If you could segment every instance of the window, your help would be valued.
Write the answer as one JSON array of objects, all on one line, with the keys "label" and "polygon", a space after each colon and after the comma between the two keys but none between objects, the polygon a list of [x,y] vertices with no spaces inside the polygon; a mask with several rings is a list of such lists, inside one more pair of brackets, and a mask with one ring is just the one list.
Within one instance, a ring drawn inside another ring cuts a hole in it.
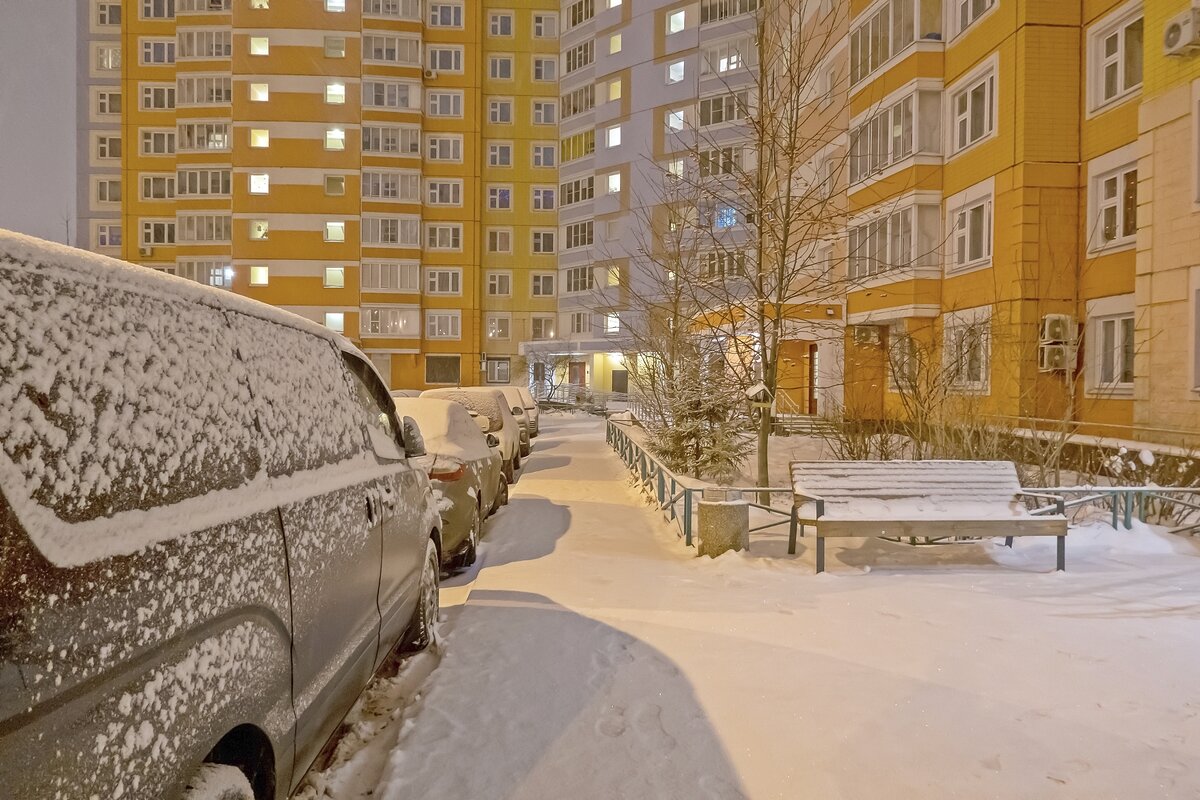
[{"label": "window", "polygon": [[700,7],[700,23],[703,24],[720,21],[731,17],[755,11],[759,6],[759,0],[701,0]]},{"label": "window", "polygon": [[415,293],[420,292],[420,266],[415,263],[384,262],[364,261],[361,266],[361,286],[363,290]]},{"label": "window", "polygon": [[502,229],[490,229],[487,233],[487,250],[491,253],[512,253],[512,230],[509,228]]},{"label": "window", "polygon": [[702,53],[700,65],[702,74],[710,75],[715,74],[720,75],[727,74],[750,64],[757,63],[757,49],[749,38],[741,37],[736,39],[723,41],[705,47]]},{"label": "window", "polygon": [[605,333],[608,335],[613,335],[620,332],[620,318],[618,313],[609,313],[605,315]]},{"label": "window", "polygon": [[557,123],[557,104],[552,101],[535,101],[533,103],[533,120],[534,124],[544,124],[548,125]]},{"label": "window", "polygon": [[118,2],[103,2],[98,5],[97,10],[97,24],[101,26],[119,26],[121,22],[121,4]]},{"label": "window", "polygon": [[99,224],[97,227],[97,246],[102,247],[119,247],[122,243],[122,228],[120,224]]},{"label": "window", "polygon": [[190,59],[224,59],[230,57],[232,50],[232,32],[228,30],[181,30],[177,35],[177,60]]},{"label": "window", "polygon": [[848,232],[848,271],[851,279],[864,279],[894,269],[906,269],[910,267],[940,267],[939,253],[943,241],[941,208],[936,205],[918,205],[913,207],[897,209],[892,212],[852,226]]},{"label": "window", "polygon": [[594,40],[589,40],[573,47],[565,52],[565,61],[564,74],[569,75],[575,71],[593,63],[595,49]]},{"label": "window", "polygon": [[1092,109],[1097,109],[1129,95],[1139,89],[1143,81],[1144,23],[1140,3],[1135,11],[1107,24],[1089,36],[1089,61],[1088,80],[1091,85]]},{"label": "window", "polygon": [[408,172],[364,170],[362,174],[362,199],[391,200],[404,200],[412,202],[420,202],[419,174],[415,172]]},{"label": "window", "polygon": [[328,12],[340,13],[346,11],[346,0],[325,0],[325,10]]},{"label": "window", "polygon": [[175,16],[175,0],[142,0],[141,5],[141,17],[144,19],[173,19]]},{"label": "window", "polygon": [[269,0],[250,0],[250,9],[265,10],[269,8]]},{"label": "window", "polygon": [[365,335],[403,337],[417,337],[419,333],[419,309],[413,308],[362,307],[360,321],[361,333]]},{"label": "window", "polygon": [[250,129],[250,148],[269,148],[270,136],[269,130],[263,129]]},{"label": "window", "polygon": [[672,84],[682,82],[685,77],[685,61],[677,61],[668,65],[666,71],[666,84]]},{"label": "window", "polygon": [[346,39],[342,36],[324,36],[324,53],[327,58],[344,58],[346,55]]},{"label": "window", "polygon": [[430,116],[447,117],[462,117],[463,94],[459,90],[449,92],[429,92],[428,97],[428,107],[427,112]]},{"label": "window", "polygon": [[326,288],[345,288],[345,267],[325,267],[323,275],[323,286]]},{"label": "window", "polygon": [[535,167],[554,167],[557,165],[556,152],[556,146],[552,144],[543,144],[539,145],[535,144],[532,148],[532,165]]},{"label": "window", "polygon": [[[511,376],[510,358],[489,358],[486,359],[486,379],[488,383],[494,383],[505,384],[509,383]],[[504,336],[494,338],[509,338],[507,331]],[[506,319],[502,321],[507,325],[509,321]]]},{"label": "window", "polygon": [[267,240],[269,237],[269,222],[266,220],[251,220],[249,224],[249,238],[252,240]]},{"label": "window", "polygon": [[231,192],[231,170],[214,168],[193,168],[191,169],[178,169],[176,175],[176,186],[178,195],[182,197],[191,196],[228,196]]},{"label": "window", "polygon": [[919,357],[916,340],[909,334],[903,321],[891,323],[887,328],[888,389],[894,392],[907,391],[911,392],[917,385],[913,382],[918,378]]},{"label": "window", "polygon": [[850,55],[851,85],[856,84],[875,72],[893,56],[901,52],[915,41],[915,0],[889,0],[877,8],[875,12],[862,18],[861,22],[852,29],[850,39]]},{"label": "window", "polygon": [[253,173],[249,175],[249,194],[265,195],[269,193],[269,175],[265,173]]},{"label": "window", "polygon": [[121,98],[122,96],[120,91],[99,91],[96,96],[96,113],[99,115],[119,115],[121,112]]},{"label": "window", "polygon": [[570,268],[565,271],[565,291],[568,293],[577,293],[591,290],[595,287],[593,269],[589,266],[581,267]]},{"label": "window", "polygon": [[540,231],[536,230],[532,232],[532,252],[536,254],[553,254],[555,251],[555,239],[556,231]]},{"label": "window", "polygon": [[251,83],[249,87],[250,97],[250,102],[269,102],[269,84],[265,83]]},{"label": "window", "polygon": [[346,179],[344,175],[325,175],[324,180],[325,194],[328,196],[341,196],[345,194]]},{"label": "window", "polygon": [[512,292],[511,286],[512,278],[511,272],[489,272],[487,275],[487,294],[490,296],[511,296]]},{"label": "window", "polygon": [[554,14],[539,13],[533,15],[533,29],[535,38],[556,38],[558,34],[558,17]]},{"label": "window", "polygon": [[463,6],[456,3],[431,3],[429,9],[428,26],[435,27],[463,28]]},{"label": "window", "polygon": [[562,118],[566,119],[595,108],[595,85],[590,83],[586,85],[561,96]]},{"label": "window", "polygon": [[533,62],[533,77],[535,81],[557,81],[557,60],[552,57],[534,57]]},{"label": "window", "polygon": [[426,294],[435,295],[461,295],[461,269],[443,269],[427,269],[425,290]]},{"label": "window", "polygon": [[173,84],[139,84],[142,110],[170,110],[176,107],[177,86]]},{"label": "window", "polygon": [[1134,382],[1135,330],[1134,315],[1130,313],[1093,320],[1092,327],[1093,340],[1089,343],[1095,354],[1093,365],[1094,371],[1094,389],[1131,389]]},{"label": "window", "polygon": [[955,18],[955,35],[961,34],[972,24],[988,10],[995,5],[995,0],[954,0],[956,9]]},{"label": "window", "polygon": [[176,149],[176,131],[150,130],[142,129],[140,132],[141,154],[147,156],[175,154]]},{"label": "window", "polygon": [[420,247],[420,223],[418,218],[407,216],[363,216],[362,221],[362,244],[378,246],[397,245],[409,247]]},{"label": "window", "polygon": [[738,145],[713,149],[700,150],[698,162],[700,176],[707,177],[732,174],[741,169],[743,161],[743,147]]},{"label": "window", "polygon": [[461,335],[461,311],[427,311],[426,316],[426,339],[459,339]]},{"label": "window", "polygon": [[457,162],[462,160],[462,136],[456,135],[454,136],[428,136],[427,141],[427,156],[430,160],[453,161]]},{"label": "window", "polygon": [[249,282],[251,286],[264,286],[269,284],[269,266],[251,266],[249,269]]},{"label": "window", "polygon": [[622,130],[620,125],[610,127],[605,130],[605,136],[606,146],[610,148],[620,146],[621,142],[621,138]]},{"label": "window", "polygon": [[364,124],[362,130],[362,149],[364,153],[376,153],[402,155],[418,155],[420,151],[420,133],[419,128],[412,126],[384,126]]},{"label": "window", "polygon": [[684,9],[678,9],[668,13],[666,24],[668,35],[680,32],[684,30],[686,22],[686,15]]},{"label": "window", "polygon": [[140,243],[143,246],[175,244],[176,224],[174,220],[149,220],[143,219],[141,223],[141,230]]},{"label": "window", "polygon": [[611,194],[618,194],[621,190],[621,175],[618,171],[617,173],[610,173],[607,177],[607,192]]},{"label": "window", "polygon": [[100,159],[120,159],[122,148],[120,136],[106,136],[102,135],[97,138],[97,157]]},{"label": "window", "polygon": [[344,333],[344,312],[326,312],[324,315],[324,323],[326,327],[335,332]]},{"label": "window", "polygon": [[986,75],[973,80],[967,87],[953,93],[951,102],[954,130],[954,152],[959,152],[986,137],[994,131],[995,123],[995,76],[989,71]]},{"label": "window", "polygon": [[739,216],[737,210],[733,206],[725,204],[718,204],[713,215],[713,225],[717,230],[725,229],[736,226],[739,221]]},{"label": "window", "polygon": [[714,250],[701,254],[698,261],[699,278],[704,281],[717,281],[746,275],[746,258],[744,252],[721,250]]},{"label": "window", "polygon": [[490,14],[489,23],[489,32],[491,36],[511,37],[513,34],[513,18],[511,14],[494,12]]},{"label": "window", "polygon": [[452,223],[454,224],[432,224],[426,226],[426,249],[453,250],[461,250],[462,244],[462,224]]},{"label": "window", "polygon": [[552,273],[534,273],[532,276],[532,286],[531,295],[537,297],[550,297],[555,295],[554,285],[556,276]]},{"label": "window", "polygon": [[96,69],[100,71],[119,71],[121,68],[122,54],[120,46],[114,45],[98,45],[95,50],[96,58]]},{"label": "window", "polygon": [[491,56],[489,59],[489,74],[492,79],[511,80],[513,76],[513,59],[509,56]]},{"label": "window", "polygon": [[[398,109],[405,109],[412,108],[418,94],[416,88],[410,84],[393,81],[373,80],[362,82],[362,103],[364,107]],[[458,97],[461,114],[461,93]],[[435,104],[431,101],[430,107],[432,110]]]},{"label": "window", "polygon": [[593,154],[595,149],[595,132],[592,128],[565,138],[561,141],[562,153],[562,163],[566,163]]},{"label": "window", "polygon": [[852,128],[850,147],[850,184],[864,180],[917,153],[939,153],[939,123],[941,103],[940,93],[932,91],[921,91],[880,110]]},{"label": "window", "polygon": [[158,40],[143,40],[141,42],[141,63],[145,65],[167,65],[175,63],[176,39]]},{"label": "window", "polygon": [[488,208],[494,210],[507,210],[511,209],[511,187],[504,186],[498,187],[493,186],[488,188]]},{"label": "window", "polygon": [[327,221],[324,225],[324,241],[329,242],[345,242],[345,227],[346,223],[343,221]]},{"label": "window", "polygon": [[988,388],[990,351],[990,320],[986,309],[981,311],[947,314],[945,318],[944,341],[944,351],[951,387],[961,390],[986,393]]},{"label": "window", "polygon": [[554,338],[555,318],[550,316],[535,316],[531,318],[531,338],[535,340],[545,340]]},{"label": "window", "polygon": [[269,37],[250,37],[249,44],[249,49],[250,55],[261,56],[269,55]]},{"label": "window", "polygon": [[324,146],[327,151],[345,150],[345,133],[344,129],[338,128],[332,128],[326,130],[324,141]]},{"label": "window", "polygon": [[748,115],[750,99],[749,90],[742,90],[717,96],[702,98],[699,104],[699,125],[706,126],[737,121],[743,119]]},{"label": "window", "polygon": [[488,147],[488,162],[490,166],[507,167],[512,166],[512,147],[511,143],[491,143]]},{"label": "window", "polygon": [[103,179],[95,182],[95,198],[97,202],[104,203],[118,203],[121,199],[121,183],[120,179]]},{"label": "window", "polygon": [[428,180],[426,186],[426,202],[430,205],[441,205],[462,206],[462,180]]},{"label": "window", "polygon": [[486,335],[489,339],[504,340],[509,340],[511,337],[511,316],[506,314],[490,313],[486,315],[485,324]]},{"label": "window", "polygon": [[622,83],[621,79],[615,79],[608,83],[608,99],[610,102],[620,100],[622,96]]},{"label": "window", "polygon": [[461,358],[457,355],[426,355],[425,360],[425,380],[427,384],[441,384],[456,385],[460,383]]},{"label": "window", "polygon": [[573,334],[591,334],[591,316],[589,312],[575,312],[570,315],[570,332]]},{"label": "window", "polygon": [[346,88],[344,83],[338,82],[326,84],[325,95],[325,102],[329,104],[344,104],[346,100]]},{"label": "window", "polygon": [[[177,81],[179,105],[228,105],[232,99],[232,79],[228,76],[207,76],[185,77],[180,76]],[[172,95],[176,94],[173,88]]]},{"label": "window", "polygon": [[362,8],[365,15],[369,15],[400,18],[416,21],[420,19],[420,0],[364,0]]},{"label": "window", "polygon": [[532,190],[532,206],[533,210],[547,211],[556,209],[555,200],[555,189],[543,187],[534,187]]},{"label": "window", "polygon": [[682,110],[670,110],[666,112],[666,126],[668,131],[675,132],[679,132],[683,130],[685,125],[685,112]]},{"label": "window", "polygon": [[[1095,205],[1098,213],[1099,233],[1099,247],[1126,243],[1132,240],[1137,230],[1137,193],[1138,171],[1136,166],[1129,166],[1101,176],[1095,180],[1093,187],[1096,197]],[[1096,239],[1095,235],[1089,230],[1089,239]]]},{"label": "window", "polygon": [[428,52],[428,68],[437,71],[455,73],[461,73],[463,69],[463,49],[459,47],[429,47]]},{"label": "window", "polygon": [[567,19],[567,30],[576,27],[593,18],[595,14],[595,0],[576,0],[566,9]]},{"label": "window", "polygon": [[585,246],[589,246],[593,244],[594,229],[592,220],[587,220],[582,222],[572,223],[565,226],[564,232],[566,249],[572,249]]},{"label": "window", "polygon": [[513,105],[511,100],[489,99],[489,122],[496,124],[508,124],[513,122]]}]

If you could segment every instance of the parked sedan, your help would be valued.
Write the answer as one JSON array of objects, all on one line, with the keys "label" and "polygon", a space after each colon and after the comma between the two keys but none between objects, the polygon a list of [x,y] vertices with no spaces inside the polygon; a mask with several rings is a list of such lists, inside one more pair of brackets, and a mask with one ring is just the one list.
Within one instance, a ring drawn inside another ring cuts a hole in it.
[{"label": "parked sedan", "polygon": [[524,400],[516,386],[506,385],[493,387],[479,387],[483,388],[495,388],[501,392],[509,406],[511,412],[521,427],[521,455],[524,457],[529,455],[531,451],[531,442],[533,435],[533,429],[532,420],[525,408]]},{"label": "parked sedan", "polygon": [[[440,492],[439,508],[442,521],[442,566],[448,570],[459,570],[474,564],[484,518],[507,502],[507,481],[503,475],[502,460],[497,448],[489,446],[488,438],[498,446],[499,442],[493,434],[484,434],[466,408],[452,401],[430,398],[395,398],[394,402],[397,415],[416,424],[430,466],[429,475],[435,491]],[[406,439],[417,437],[406,430]]]},{"label": "parked sedan", "polygon": [[531,438],[535,438],[539,435],[540,429],[540,407],[530,391],[524,385],[517,388],[523,401],[525,409],[530,420],[531,424],[530,434]]},{"label": "parked sedan", "polygon": [[430,397],[454,401],[477,413],[481,417],[486,417],[490,423],[488,432],[495,434],[500,443],[500,452],[503,460],[505,475],[510,485],[516,481],[515,471],[521,466],[520,426],[508,407],[507,402],[502,393],[492,388],[470,387],[430,389],[422,392],[422,397]]}]

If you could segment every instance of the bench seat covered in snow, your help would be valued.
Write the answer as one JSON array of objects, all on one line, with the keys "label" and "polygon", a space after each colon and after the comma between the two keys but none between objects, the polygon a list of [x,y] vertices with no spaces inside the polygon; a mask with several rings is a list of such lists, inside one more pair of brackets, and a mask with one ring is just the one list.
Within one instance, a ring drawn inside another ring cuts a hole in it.
[{"label": "bench seat covered in snow", "polygon": [[[796,523],[816,526],[817,572],[824,571],[824,538],[834,537],[1005,537],[1011,546],[1011,537],[1029,535],[1058,537],[1058,570],[1065,570],[1065,537],[1068,529],[1062,497],[1025,492],[1020,486],[1014,463],[1001,461],[825,461],[791,462]],[[1024,497],[1036,497],[1056,507],[1057,514],[1032,514],[1022,501]]]}]

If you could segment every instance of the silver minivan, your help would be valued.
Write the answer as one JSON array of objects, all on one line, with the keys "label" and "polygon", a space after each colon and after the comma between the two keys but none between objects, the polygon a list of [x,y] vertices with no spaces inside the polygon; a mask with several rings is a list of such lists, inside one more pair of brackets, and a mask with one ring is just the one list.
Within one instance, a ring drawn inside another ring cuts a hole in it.
[{"label": "silver minivan", "polygon": [[368,361],[349,343],[315,323],[227,292],[76,250],[0,231],[0,786],[6,799],[132,798],[282,800],[293,790],[375,672],[397,646],[422,647],[431,639],[438,610],[440,522],[426,473],[411,464],[386,388]]}]

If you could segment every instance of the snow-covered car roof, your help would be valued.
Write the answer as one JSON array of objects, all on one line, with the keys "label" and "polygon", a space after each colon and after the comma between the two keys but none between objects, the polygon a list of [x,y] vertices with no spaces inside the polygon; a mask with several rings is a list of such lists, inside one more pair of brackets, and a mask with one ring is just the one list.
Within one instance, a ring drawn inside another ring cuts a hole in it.
[{"label": "snow-covered car roof", "polygon": [[502,426],[506,413],[511,416],[502,393],[493,388],[457,387],[433,389],[422,392],[421,398],[435,398],[453,401],[484,416],[488,417],[492,424],[492,431],[498,430]]},{"label": "snow-covered car roof", "polygon": [[397,413],[401,417],[411,417],[419,426],[427,452],[454,457],[464,461],[484,460],[489,457],[490,451],[484,435],[465,407],[453,401],[428,397],[412,398],[393,398]]}]

